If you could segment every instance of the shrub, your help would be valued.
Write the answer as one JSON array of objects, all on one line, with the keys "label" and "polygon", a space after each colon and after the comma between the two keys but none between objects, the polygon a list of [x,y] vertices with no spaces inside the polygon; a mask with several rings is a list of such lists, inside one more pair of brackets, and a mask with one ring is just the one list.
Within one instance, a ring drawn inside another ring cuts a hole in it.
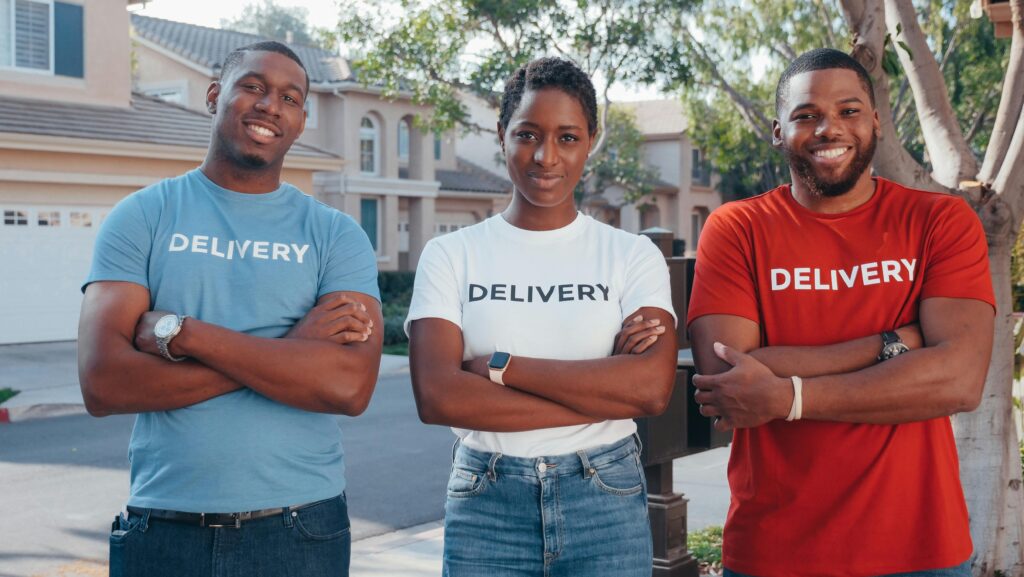
[{"label": "shrub", "polygon": [[393,345],[407,342],[407,338],[404,332],[403,324],[408,312],[409,305],[411,301],[414,278],[414,273],[406,271],[384,271],[379,273],[378,281],[382,300],[382,312],[384,319],[384,345]]},{"label": "shrub", "polygon": [[688,532],[687,537],[687,548],[702,567],[709,567],[717,570],[721,568],[722,556],[722,536],[723,528],[719,526],[712,526],[701,530]]}]

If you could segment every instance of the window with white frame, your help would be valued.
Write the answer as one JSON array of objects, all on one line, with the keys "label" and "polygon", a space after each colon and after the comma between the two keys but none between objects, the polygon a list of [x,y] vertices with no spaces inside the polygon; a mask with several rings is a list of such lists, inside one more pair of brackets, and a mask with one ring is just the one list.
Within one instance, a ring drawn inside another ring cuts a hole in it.
[{"label": "window with white frame", "polygon": [[380,173],[379,152],[379,130],[375,122],[369,117],[363,117],[361,121],[360,130],[360,171],[365,174],[376,175]]},{"label": "window with white frame", "polygon": [[0,0],[0,66],[29,70],[48,72],[53,71],[53,0]]},{"label": "window with white frame", "polygon": [[407,163],[409,159],[410,131],[408,120],[401,120],[398,124],[398,132],[397,136],[398,150],[398,157],[400,162]]},{"label": "window with white frame", "polygon": [[28,215],[27,211],[21,210],[3,210],[3,224],[6,226],[28,226]]},{"label": "window with white frame", "polygon": [[61,225],[60,211],[39,211],[37,215],[37,225],[41,227],[57,227]]},{"label": "window with white frame", "polygon": [[318,98],[316,94],[308,93],[304,103],[304,108],[306,115],[306,120],[305,127],[308,129],[316,129],[318,121]]},{"label": "window with white frame", "polygon": [[76,227],[87,228],[92,227],[92,215],[87,212],[72,211],[69,218],[71,227]]}]

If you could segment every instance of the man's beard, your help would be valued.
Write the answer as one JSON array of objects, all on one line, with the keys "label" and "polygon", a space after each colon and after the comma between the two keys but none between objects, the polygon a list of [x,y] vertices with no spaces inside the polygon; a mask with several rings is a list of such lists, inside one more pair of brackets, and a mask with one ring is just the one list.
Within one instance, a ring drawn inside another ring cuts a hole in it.
[{"label": "man's beard", "polygon": [[872,162],[877,144],[877,136],[873,133],[871,139],[863,150],[858,146],[860,142],[855,142],[854,150],[855,156],[846,170],[838,174],[832,180],[826,180],[818,176],[812,161],[797,154],[787,147],[783,145],[783,151],[794,174],[808,189],[814,195],[820,197],[837,197],[849,192],[858,181],[865,170],[869,169]]}]

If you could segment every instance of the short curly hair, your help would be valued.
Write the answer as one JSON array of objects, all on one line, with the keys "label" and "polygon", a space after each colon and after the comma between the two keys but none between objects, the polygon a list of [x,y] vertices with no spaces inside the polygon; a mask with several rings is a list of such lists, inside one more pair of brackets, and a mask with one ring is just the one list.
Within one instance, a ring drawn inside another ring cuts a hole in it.
[{"label": "short curly hair", "polygon": [[775,99],[776,115],[781,118],[785,108],[789,105],[787,100],[790,81],[792,77],[805,72],[833,69],[845,69],[853,71],[857,76],[863,88],[868,94],[872,108],[876,104],[871,77],[864,67],[853,57],[841,51],[829,48],[821,48],[808,51],[797,57],[782,74],[777,85]]},{"label": "short curly hair", "polygon": [[556,88],[575,98],[581,106],[587,121],[589,134],[593,136],[598,129],[596,92],[588,75],[571,61],[555,57],[546,57],[534,60],[518,68],[506,82],[502,96],[499,123],[502,129],[506,129],[526,90],[538,90],[546,88]]},{"label": "short curly hair", "polygon": [[310,81],[308,71],[298,55],[290,48],[281,42],[269,40],[271,41],[262,41],[239,47],[230,52],[225,58],[220,67],[220,71],[219,80],[222,81],[229,76],[229,73],[241,63],[246,52],[264,51],[269,52],[274,52],[285,56],[296,62],[303,71],[306,77],[305,89],[308,95]]}]

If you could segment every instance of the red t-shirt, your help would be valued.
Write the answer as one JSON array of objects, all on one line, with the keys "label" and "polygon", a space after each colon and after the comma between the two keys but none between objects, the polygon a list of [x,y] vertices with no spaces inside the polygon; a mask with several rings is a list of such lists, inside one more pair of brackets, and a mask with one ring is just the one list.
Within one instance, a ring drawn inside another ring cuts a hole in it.
[{"label": "red t-shirt", "polygon": [[[726,204],[711,214],[700,240],[688,322],[706,314],[729,314],[751,319],[760,325],[762,345],[825,345],[877,334],[917,320],[920,300],[932,297],[972,298],[994,305],[986,242],[979,218],[962,199],[951,195],[913,190],[878,177],[876,192],[868,202],[845,214],[817,214],[796,203],[786,185],[754,198]],[[764,577],[789,576],[865,576],[949,567],[964,562],[972,552],[967,511],[960,483],[957,454],[949,418],[893,425],[777,420],[756,428],[735,430],[728,473],[732,498],[725,528],[723,564],[734,571]]]}]

